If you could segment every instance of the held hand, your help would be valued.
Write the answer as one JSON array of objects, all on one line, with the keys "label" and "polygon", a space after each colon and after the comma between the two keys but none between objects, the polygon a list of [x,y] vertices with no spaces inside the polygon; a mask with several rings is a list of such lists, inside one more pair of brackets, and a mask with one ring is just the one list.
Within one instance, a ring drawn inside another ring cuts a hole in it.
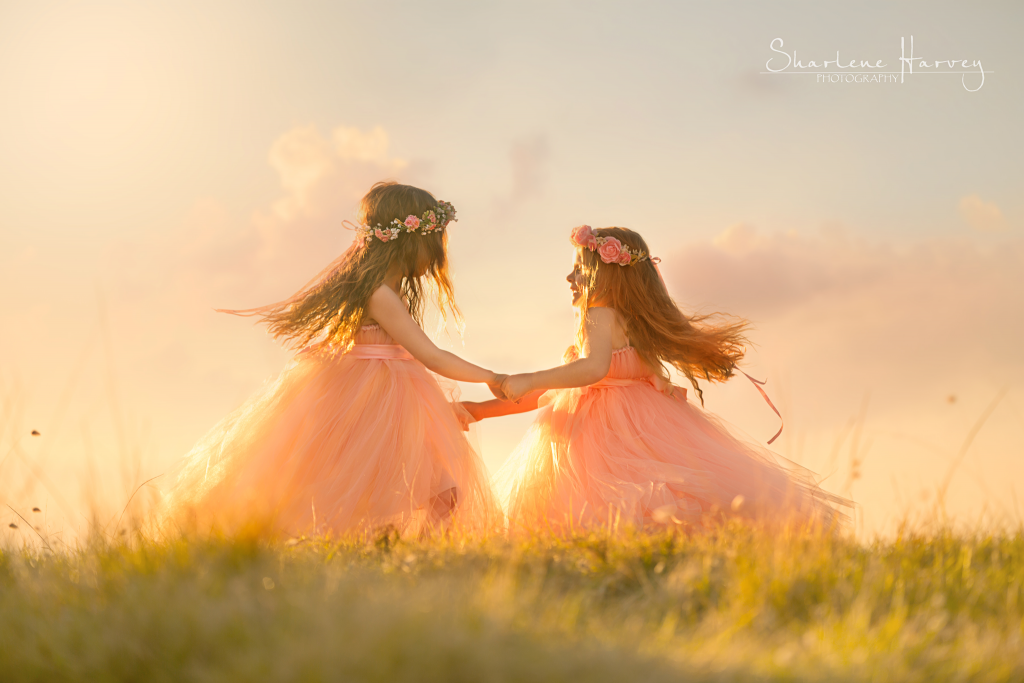
[{"label": "held hand", "polygon": [[506,378],[502,383],[501,388],[507,399],[517,403],[526,394],[533,390],[530,381],[529,375],[525,374],[517,374]]},{"label": "held hand", "polygon": [[453,402],[451,405],[456,416],[462,427],[463,431],[469,431],[469,424],[470,424],[479,420],[462,402]]},{"label": "held hand", "polygon": [[487,385],[493,395],[500,400],[508,400],[502,388],[502,384],[509,376],[505,374],[496,374],[494,380],[488,383]]}]

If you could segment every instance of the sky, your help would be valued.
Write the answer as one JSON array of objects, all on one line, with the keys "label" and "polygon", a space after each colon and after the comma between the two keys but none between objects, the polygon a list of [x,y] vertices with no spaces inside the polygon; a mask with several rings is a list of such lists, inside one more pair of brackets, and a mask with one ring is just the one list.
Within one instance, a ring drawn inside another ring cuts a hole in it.
[{"label": "sky", "polygon": [[[1021,520],[1015,497],[1024,484],[1024,136],[1024,52],[1018,46],[1024,11],[1019,3],[492,3],[48,2],[0,3],[0,456],[0,522],[38,506],[51,528],[80,529],[91,508],[115,516],[140,484],[164,471],[225,414],[280,371],[289,354],[250,321],[214,313],[213,308],[249,308],[288,296],[351,243],[342,225],[372,182],[386,178],[419,185],[457,206],[459,220],[451,229],[451,261],[466,328],[436,337],[444,347],[502,373],[556,365],[573,336],[568,230],[578,224],[633,227],[651,244],[675,298],[686,311],[723,311],[752,320],[754,344],[743,369],[762,380],[786,421],[775,451],[821,474],[824,487],[857,500],[859,532],[889,533],[902,518],[931,518],[940,507],[961,524]],[[706,407],[757,442],[771,437],[779,422],[743,377],[706,390]],[[523,414],[483,423],[472,433],[489,468],[500,467],[533,417]],[[833,60],[883,63],[874,82],[829,82],[812,68],[767,72],[786,63]],[[982,63],[967,69],[919,65],[955,59]],[[914,74],[899,73],[913,35]],[[465,398],[483,399],[487,390],[463,384]]]}]

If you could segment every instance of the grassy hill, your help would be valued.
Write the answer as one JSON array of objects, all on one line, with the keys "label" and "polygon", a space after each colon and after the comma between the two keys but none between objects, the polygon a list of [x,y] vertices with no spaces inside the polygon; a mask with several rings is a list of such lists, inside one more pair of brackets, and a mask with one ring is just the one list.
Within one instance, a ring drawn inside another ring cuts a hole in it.
[{"label": "grassy hill", "polygon": [[297,539],[271,545],[254,538],[118,543],[96,540],[83,549],[53,552],[14,546],[13,532],[0,556],[0,680],[9,681],[719,681],[724,680],[857,681],[1024,680],[1024,534],[911,534],[868,545],[843,537],[767,534],[735,525],[704,536],[591,534],[570,538],[408,540],[389,533],[363,540]]}]

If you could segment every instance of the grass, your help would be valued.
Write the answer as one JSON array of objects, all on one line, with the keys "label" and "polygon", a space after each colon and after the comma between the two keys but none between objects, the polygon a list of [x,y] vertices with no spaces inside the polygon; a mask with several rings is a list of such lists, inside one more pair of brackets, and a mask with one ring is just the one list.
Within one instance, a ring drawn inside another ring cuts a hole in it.
[{"label": "grass", "polygon": [[514,540],[402,539],[392,534],[366,540],[297,539],[278,545],[247,538],[118,543],[97,540],[82,549],[53,553],[25,546],[0,552],[0,678],[6,681],[715,681],[726,680],[855,681],[1024,680],[1024,533],[906,533],[890,541],[863,544],[849,538],[769,534],[734,525],[704,536],[594,534],[565,539],[543,536]]}]

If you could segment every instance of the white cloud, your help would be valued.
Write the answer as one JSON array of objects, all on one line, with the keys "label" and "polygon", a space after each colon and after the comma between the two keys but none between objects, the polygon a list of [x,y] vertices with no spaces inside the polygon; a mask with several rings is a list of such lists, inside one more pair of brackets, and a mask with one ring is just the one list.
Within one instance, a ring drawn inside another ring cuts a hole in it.
[{"label": "white cloud", "polygon": [[985,202],[976,194],[972,194],[961,199],[959,203],[959,212],[964,221],[975,230],[983,232],[997,232],[1007,229],[1007,223],[1000,209],[995,203]]}]

